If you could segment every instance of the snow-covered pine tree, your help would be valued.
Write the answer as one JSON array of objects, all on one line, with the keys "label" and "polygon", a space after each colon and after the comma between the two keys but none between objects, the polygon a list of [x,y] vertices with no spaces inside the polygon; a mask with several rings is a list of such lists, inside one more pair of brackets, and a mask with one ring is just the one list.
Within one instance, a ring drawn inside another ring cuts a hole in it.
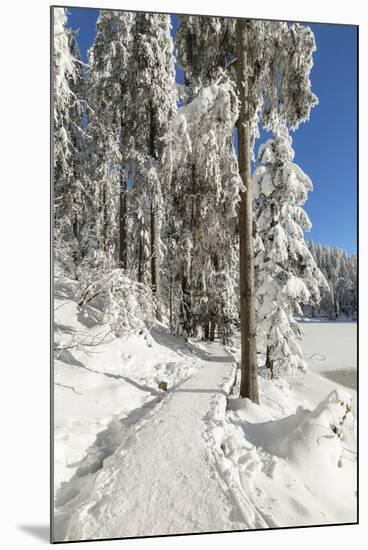
[{"label": "snow-covered pine tree", "polygon": [[73,256],[75,265],[78,273],[78,267],[84,259],[88,250],[86,246],[86,235],[88,227],[87,223],[89,211],[88,202],[86,195],[86,187],[88,184],[87,154],[89,146],[89,140],[84,128],[85,124],[84,119],[86,115],[87,108],[86,95],[86,66],[82,63],[77,38],[78,34],[77,31],[70,30],[69,35],[69,44],[70,50],[76,62],[76,73],[74,78],[70,82],[70,86],[74,99],[70,108],[70,126],[69,130],[70,134],[71,154],[70,160],[71,168],[71,179],[69,187],[70,201],[73,205],[72,214],[72,223],[74,239]]},{"label": "snow-covered pine tree", "polygon": [[129,83],[130,99],[127,119],[130,130],[130,170],[137,225],[139,229],[137,248],[138,256],[138,281],[147,276],[146,265],[150,262],[150,280],[153,294],[157,304],[156,317],[161,321],[161,307],[160,288],[162,247],[161,238],[161,222],[164,205],[164,197],[167,191],[171,172],[169,164],[165,161],[166,134],[176,109],[175,62],[173,54],[173,42],[170,30],[171,26],[170,16],[158,14],[136,13],[134,22],[132,48],[133,54],[129,68]]},{"label": "snow-covered pine tree", "polygon": [[127,196],[127,185],[129,158],[129,145],[130,131],[127,122],[127,111],[130,100],[128,78],[131,55],[132,29],[134,21],[134,14],[127,12],[101,10],[97,23],[95,42],[89,51],[90,65],[88,83],[88,102],[90,107],[87,131],[91,138],[90,159],[90,193],[94,198],[94,212],[91,218],[95,235],[94,248],[99,256],[98,263],[106,268],[118,266],[127,269],[128,227]]},{"label": "snow-covered pine tree", "polygon": [[55,206],[54,221],[55,256],[60,268],[73,276],[77,276],[77,267],[83,254],[82,247],[82,229],[84,222],[84,156],[85,145],[82,124],[82,119],[85,107],[84,94],[84,75],[75,33],[66,27],[67,15],[64,8],[54,8],[54,168],[54,202]]},{"label": "snow-covered pine tree", "polygon": [[[209,322],[213,325],[226,322],[226,331],[232,317],[237,317],[237,312],[232,311],[231,317],[226,313],[230,300],[235,307],[235,287],[232,283],[232,264],[237,217],[236,209],[239,197],[239,187],[240,183],[232,139],[233,127],[237,114],[237,100],[231,83],[225,77],[222,81],[201,89],[198,95],[188,104],[180,108],[174,121],[172,133],[172,156],[173,162],[172,195],[175,206],[176,242],[176,250],[175,279],[179,287],[178,294],[177,314],[181,325],[187,335],[194,333],[201,327],[205,337],[209,337]],[[216,296],[216,292],[229,297],[226,303],[221,303]]]},{"label": "snow-covered pine tree", "polygon": [[260,146],[258,154],[258,165],[254,173],[252,182],[255,205],[255,219],[257,227],[257,234],[261,244],[255,259],[257,279],[257,322],[258,350],[266,354],[265,366],[270,369],[271,377],[282,373],[293,374],[306,368],[301,348],[298,342],[301,334],[301,328],[294,318],[295,314],[302,314],[301,305],[306,304],[318,305],[320,298],[320,289],[327,285],[324,276],[317,266],[305,240],[303,231],[310,231],[311,223],[303,207],[313,183],[297,164],[293,163],[294,153],[292,146],[292,140],[285,125],[278,125],[274,132],[273,138]]},{"label": "snow-covered pine tree", "polygon": [[[189,330],[194,331],[200,325],[205,338],[213,337],[216,325],[222,334],[228,333],[233,320],[238,317],[235,277],[234,258],[235,241],[240,180],[238,176],[233,140],[233,131],[228,125],[228,117],[232,118],[237,98],[229,85],[226,93],[232,93],[232,107],[220,115],[226,122],[222,130],[216,119],[216,109],[206,117],[202,115],[203,119],[198,127],[189,120],[188,134],[191,144],[185,160],[181,162],[174,181],[173,193],[176,199],[182,230],[178,232],[178,247],[177,278],[184,282],[178,309],[189,318]],[[222,73],[231,60],[226,53],[232,50],[228,43],[232,39],[233,20],[221,18],[208,18],[188,16],[181,16],[176,41],[179,62],[185,72],[184,103],[195,102],[194,111],[204,101],[201,107],[205,113],[207,100],[220,84],[219,90],[224,93],[226,87],[221,89],[228,77]],[[209,110],[213,109],[213,104],[210,100],[207,105]],[[220,137],[216,143],[217,131]],[[228,298],[221,301],[220,296]]]},{"label": "snow-covered pine tree", "polygon": [[201,88],[209,85],[217,80],[224,70],[234,60],[235,44],[235,19],[216,17],[188,16],[181,16],[176,38],[176,45],[179,65],[184,69],[187,87],[186,94],[191,99],[196,96]]},{"label": "snow-covered pine tree", "polygon": [[290,25],[278,22],[250,21],[237,19],[236,24],[236,68],[237,86],[240,102],[240,113],[238,122],[239,170],[246,190],[241,192],[239,223],[240,247],[240,301],[241,323],[241,362],[242,374],[240,394],[258,402],[256,340],[255,294],[253,247],[251,170],[250,166],[254,142],[258,132],[258,124],[260,120],[264,128],[274,128],[278,120],[288,124],[292,129],[296,129],[300,123],[308,119],[311,108],[316,104],[317,99],[310,89],[309,73],[312,66],[312,55],[315,48],[314,36],[310,29],[297,24]]},{"label": "snow-covered pine tree", "polygon": [[[258,402],[256,347],[255,303],[253,275],[254,271],[252,243],[250,164],[260,121],[265,128],[271,129],[277,120],[287,122],[292,129],[296,129],[300,123],[308,119],[311,108],[316,104],[317,99],[310,89],[309,73],[312,66],[312,55],[315,48],[314,36],[310,28],[301,25],[278,22],[222,19],[218,18],[206,29],[205,18],[196,17],[182,18],[178,33],[179,59],[194,94],[202,82],[208,84],[219,72],[213,69],[220,58],[231,78],[235,80],[240,104],[238,127],[239,170],[245,187],[242,192],[239,213],[240,257],[241,360],[242,372],[240,394]],[[209,42],[217,47],[198,50],[202,35],[211,37]],[[208,57],[198,63],[201,55]]]}]

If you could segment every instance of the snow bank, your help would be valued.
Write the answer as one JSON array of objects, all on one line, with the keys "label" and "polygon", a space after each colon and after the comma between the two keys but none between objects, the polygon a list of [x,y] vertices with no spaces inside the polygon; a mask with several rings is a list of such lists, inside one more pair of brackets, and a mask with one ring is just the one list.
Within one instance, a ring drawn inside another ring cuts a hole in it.
[{"label": "snow bank", "polygon": [[221,474],[225,478],[241,509],[247,510],[248,517],[252,517],[252,528],[258,528],[352,522],[356,521],[356,464],[355,421],[351,411],[352,403],[351,397],[345,390],[334,390],[314,409],[310,410],[307,403],[295,394],[284,379],[273,382],[259,378],[261,406],[253,403],[247,399],[230,399],[228,412],[224,421],[213,426],[218,440],[217,451]]},{"label": "snow bank", "polygon": [[332,465],[340,467],[344,448],[342,442],[345,433],[349,438],[349,431],[354,431],[354,420],[351,413],[352,399],[350,395],[342,390],[334,390],[312,411],[305,410],[301,407],[297,409],[296,413],[292,420],[293,427],[286,436],[278,438],[269,445],[265,443],[267,449],[280,456],[306,468],[313,463],[313,469],[319,470],[323,465],[327,467]]},{"label": "snow bank", "polygon": [[[308,363],[308,372],[294,377],[282,378],[272,381],[259,376],[260,406],[246,399],[230,398],[226,418],[214,427],[218,436],[217,454],[222,474],[228,478],[234,494],[239,494],[238,501],[246,497],[253,507],[253,526],[291,526],[336,523],[355,522],[357,517],[356,490],[357,486],[356,421],[354,416],[356,392],[348,381],[356,377],[356,324],[329,323],[306,324],[302,341],[304,356]],[[240,362],[239,342],[235,341],[228,351]],[[233,392],[234,397],[239,395],[239,373]],[[349,372],[352,377],[342,376]]]}]

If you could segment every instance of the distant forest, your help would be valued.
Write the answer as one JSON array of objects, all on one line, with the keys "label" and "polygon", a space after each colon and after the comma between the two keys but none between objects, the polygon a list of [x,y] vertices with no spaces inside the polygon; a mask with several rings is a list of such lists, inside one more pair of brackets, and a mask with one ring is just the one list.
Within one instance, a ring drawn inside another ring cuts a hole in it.
[{"label": "distant forest", "polygon": [[326,316],[332,319],[336,319],[341,315],[352,318],[353,320],[357,320],[358,304],[357,273],[357,256],[353,255],[349,257],[343,249],[309,241],[308,246],[319,268],[322,272],[329,285],[329,289],[323,289],[321,293],[321,300],[318,307],[308,306],[304,306],[304,311],[312,316]]}]

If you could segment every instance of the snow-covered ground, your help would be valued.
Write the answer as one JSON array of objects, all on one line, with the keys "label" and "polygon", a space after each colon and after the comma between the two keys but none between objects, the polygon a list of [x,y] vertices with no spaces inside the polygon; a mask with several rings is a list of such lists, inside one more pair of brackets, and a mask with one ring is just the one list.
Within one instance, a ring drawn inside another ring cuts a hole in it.
[{"label": "snow-covered ground", "polygon": [[[237,381],[228,399],[228,394],[236,377],[236,365],[219,344],[188,343],[169,335],[164,326],[156,325],[150,336],[135,333],[123,338],[114,338],[106,325],[92,325],[79,315],[71,284],[57,290],[55,308],[55,336],[57,351],[55,365],[55,470],[56,540],[68,540],[192,532],[230,530],[347,522],[356,521],[356,459],[354,411],[356,399],[356,324],[304,322],[303,350],[310,368],[307,374],[288,380],[268,381],[259,377],[261,405],[237,398]],[[167,392],[158,387],[161,381],[167,382]]]},{"label": "snow-covered ground", "polygon": [[263,520],[262,526],[290,526],[352,522],[356,522],[356,489],[357,485],[356,424],[354,416],[356,404],[356,323],[303,322],[304,335],[302,344],[305,357],[309,366],[308,372],[286,380],[268,381],[259,377],[261,407],[243,399],[230,399],[229,409],[221,426],[224,452],[223,471],[228,475],[235,490],[249,498]]},{"label": "snow-covered ground", "polygon": [[105,458],[114,452],[127,426],[135,423],[159,401],[165,393],[159,386],[160,381],[166,382],[170,388],[191,375],[197,365],[193,349],[182,340],[171,337],[163,327],[158,326],[151,332],[151,339],[137,333],[125,338],[115,338],[110,332],[108,326],[98,325],[88,328],[78,314],[78,305],[73,299],[72,283],[57,289],[55,303],[55,348],[66,348],[56,352],[54,373],[55,393],[54,410],[55,480],[54,487],[56,494],[62,482],[68,481],[73,475],[97,471]]},{"label": "snow-covered ground", "polygon": [[125,427],[115,454],[104,462],[104,468],[93,476],[75,477],[68,483],[64,485],[59,493],[59,511],[56,516],[56,538],[72,540],[117,537],[204,532],[214,530],[215,526],[220,530],[241,529],[244,523],[239,510],[235,516],[232,495],[218,482],[216,463],[212,450],[216,448],[210,421],[214,411],[225,413],[227,393],[233,384],[235,370],[233,362],[217,342],[206,346],[206,353],[199,356],[200,365],[191,378],[168,391],[165,397],[151,412],[130,428]]}]

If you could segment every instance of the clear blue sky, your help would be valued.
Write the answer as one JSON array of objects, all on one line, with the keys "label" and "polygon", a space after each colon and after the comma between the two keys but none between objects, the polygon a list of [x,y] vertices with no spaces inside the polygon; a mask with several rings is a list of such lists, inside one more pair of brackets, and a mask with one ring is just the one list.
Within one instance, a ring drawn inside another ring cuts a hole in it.
[{"label": "clear blue sky", "polygon": [[[357,247],[357,50],[357,28],[353,26],[346,26],[327,24],[309,24],[315,35],[317,50],[314,55],[314,66],[311,72],[312,89],[319,99],[319,105],[312,110],[310,120],[293,133],[295,160],[312,179],[314,188],[305,206],[313,224],[312,231],[305,236],[321,243],[342,247],[350,254],[356,253]],[[69,8],[68,25],[74,29],[79,29],[78,41],[83,61],[87,62],[87,50],[93,43],[95,35],[95,28],[99,10],[88,8]],[[174,35],[178,24],[178,17],[172,17]],[[177,79],[182,81],[182,75],[177,70]],[[267,138],[266,134],[261,132],[261,140]]]}]

